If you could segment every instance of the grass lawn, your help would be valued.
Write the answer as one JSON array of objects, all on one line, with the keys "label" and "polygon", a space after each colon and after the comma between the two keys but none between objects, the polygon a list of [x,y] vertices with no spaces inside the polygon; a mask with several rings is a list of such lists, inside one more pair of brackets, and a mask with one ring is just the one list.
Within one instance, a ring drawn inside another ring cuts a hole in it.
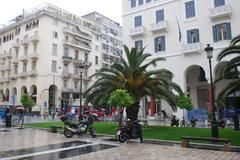
[{"label": "grass lawn", "polygon": [[[166,140],[181,141],[181,137],[184,136],[190,136],[207,137],[211,137],[211,129],[209,128],[183,128],[159,126],[143,126],[143,132],[144,138],[151,139]],[[222,138],[227,138],[231,140],[231,144],[235,146],[240,146],[240,131],[236,131],[232,129],[223,129],[219,128],[219,136]],[[117,130],[117,124],[110,123],[104,122],[97,122],[99,123],[94,123],[94,126],[99,134],[104,134],[115,135]],[[50,128],[50,126],[55,125],[60,125],[64,126],[62,122],[49,122],[45,123],[41,123],[27,124],[25,126],[33,127],[46,128]]]}]

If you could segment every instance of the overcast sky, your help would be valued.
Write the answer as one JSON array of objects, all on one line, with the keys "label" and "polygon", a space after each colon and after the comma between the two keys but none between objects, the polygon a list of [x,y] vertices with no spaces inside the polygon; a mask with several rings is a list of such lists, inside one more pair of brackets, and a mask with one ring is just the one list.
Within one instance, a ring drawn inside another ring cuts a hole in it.
[{"label": "overcast sky", "polygon": [[122,24],[122,0],[3,0],[0,6],[0,25],[7,22],[22,13],[23,9],[27,10],[46,2],[53,4],[65,10],[80,16],[84,15],[91,12],[96,11],[110,18],[115,21],[120,22],[118,23]]}]

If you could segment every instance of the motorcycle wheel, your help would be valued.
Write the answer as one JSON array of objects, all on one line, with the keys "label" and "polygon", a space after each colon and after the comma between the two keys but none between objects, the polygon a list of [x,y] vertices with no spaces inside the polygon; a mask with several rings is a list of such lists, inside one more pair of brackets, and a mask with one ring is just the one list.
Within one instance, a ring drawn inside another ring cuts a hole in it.
[{"label": "motorcycle wheel", "polygon": [[64,136],[68,138],[70,138],[75,134],[73,132],[65,128],[64,131]]},{"label": "motorcycle wheel", "polygon": [[90,127],[89,130],[90,135],[94,138],[96,137],[96,129],[94,127]]},{"label": "motorcycle wheel", "polygon": [[121,133],[118,137],[119,142],[124,143],[128,140],[126,139],[128,139],[126,134],[125,133]]}]

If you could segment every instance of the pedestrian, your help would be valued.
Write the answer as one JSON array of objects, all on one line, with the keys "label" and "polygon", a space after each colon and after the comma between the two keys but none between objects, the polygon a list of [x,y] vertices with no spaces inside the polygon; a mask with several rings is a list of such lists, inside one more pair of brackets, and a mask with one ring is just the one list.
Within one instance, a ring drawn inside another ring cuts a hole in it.
[{"label": "pedestrian", "polygon": [[18,124],[20,123],[21,120],[21,128],[22,128],[24,121],[24,109],[20,109],[19,111],[19,115]]}]

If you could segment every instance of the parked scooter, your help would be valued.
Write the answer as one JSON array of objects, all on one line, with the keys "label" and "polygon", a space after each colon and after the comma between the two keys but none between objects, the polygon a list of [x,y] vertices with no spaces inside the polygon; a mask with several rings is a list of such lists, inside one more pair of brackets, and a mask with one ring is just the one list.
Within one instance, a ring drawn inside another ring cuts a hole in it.
[{"label": "parked scooter", "polygon": [[60,120],[64,122],[64,133],[65,137],[70,138],[75,134],[80,135],[84,133],[86,134],[89,130],[89,132],[92,137],[96,137],[96,129],[92,126],[93,122],[93,116],[91,114],[87,115],[86,116],[84,119],[79,122],[77,121],[74,122],[72,117],[75,116],[75,115],[70,112],[65,115],[60,116]]},{"label": "parked scooter", "polygon": [[197,120],[194,115],[193,115],[190,121],[191,126],[193,129],[196,125]]},{"label": "parked scooter", "polygon": [[131,123],[129,119],[128,119],[126,123],[118,130],[117,134],[117,138],[119,141],[119,142],[123,143],[130,139],[136,139],[140,138],[141,144],[143,141],[142,128],[141,124],[137,123],[140,121],[138,120],[132,122]]},{"label": "parked scooter", "polygon": [[178,128],[179,124],[179,119],[175,117],[177,116],[173,115],[171,121],[171,126],[172,126],[176,125]]},{"label": "parked scooter", "polygon": [[221,117],[219,117],[217,123],[218,121],[218,126],[222,128],[225,128],[226,124],[226,119],[225,119]]}]

